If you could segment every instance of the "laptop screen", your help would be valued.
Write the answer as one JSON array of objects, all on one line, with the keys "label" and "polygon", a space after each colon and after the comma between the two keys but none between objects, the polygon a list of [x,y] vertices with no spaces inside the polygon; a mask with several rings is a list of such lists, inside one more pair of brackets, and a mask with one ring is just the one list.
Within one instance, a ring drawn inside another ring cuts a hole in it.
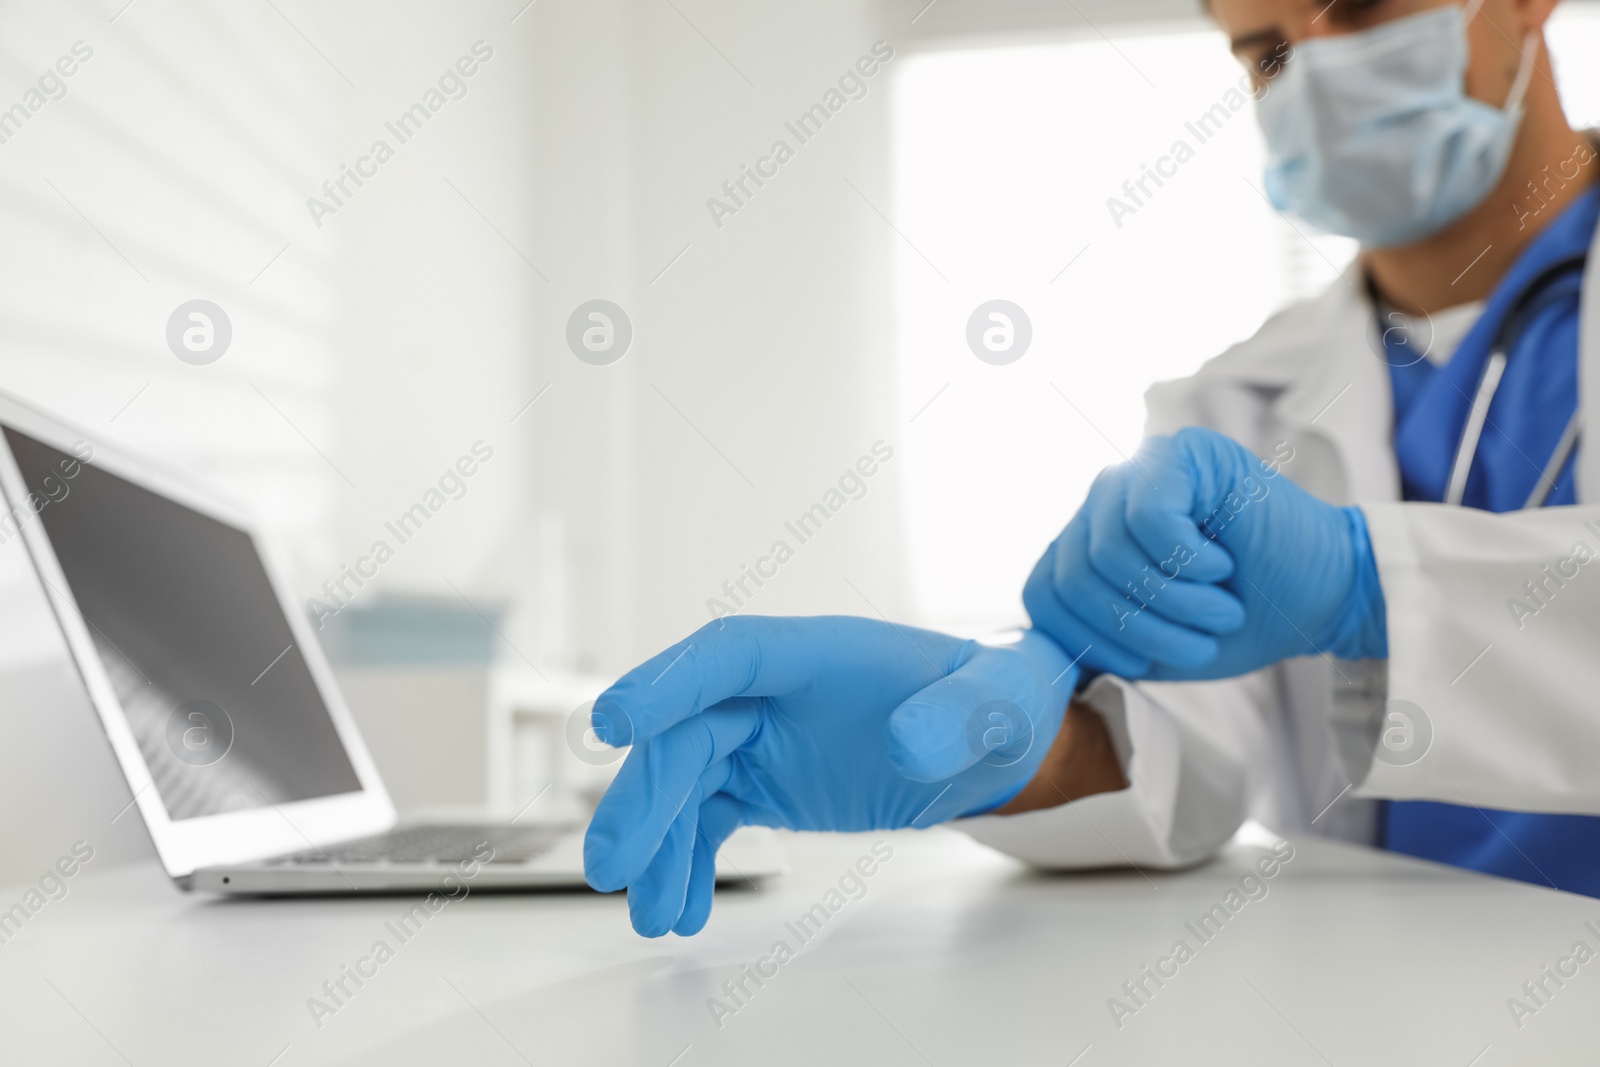
[{"label": "laptop screen", "polygon": [[5,426],[3,432],[35,502],[0,513],[0,536],[13,534],[17,521],[41,521],[170,818],[177,820],[359,791],[359,780],[280,607],[250,535]]}]

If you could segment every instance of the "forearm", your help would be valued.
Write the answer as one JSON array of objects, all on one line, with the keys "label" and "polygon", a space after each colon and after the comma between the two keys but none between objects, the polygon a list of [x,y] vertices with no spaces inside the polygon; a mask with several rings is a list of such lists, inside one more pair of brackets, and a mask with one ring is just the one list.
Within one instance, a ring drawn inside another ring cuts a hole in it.
[{"label": "forearm", "polygon": [[1052,807],[1099,793],[1114,792],[1127,788],[1128,783],[1105,722],[1098,713],[1074,701],[1068,708],[1059,731],[1035,775],[1017,796],[991,814],[1010,815]]}]

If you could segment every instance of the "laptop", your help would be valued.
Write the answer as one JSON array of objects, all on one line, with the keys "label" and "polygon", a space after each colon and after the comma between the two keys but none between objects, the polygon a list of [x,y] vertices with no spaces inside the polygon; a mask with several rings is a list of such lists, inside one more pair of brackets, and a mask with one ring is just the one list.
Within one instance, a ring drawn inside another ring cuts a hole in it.
[{"label": "laptop", "polygon": [[[402,824],[346,704],[307,617],[301,612],[246,510],[176,473],[0,393],[0,541],[21,536],[163,866],[181,888],[227,894],[323,894],[476,889],[583,887],[582,825],[503,821]],[[718,855],[718,881],[755,881],[784,871],[787,858],[769,830],[746,827],[735,833]]]}]

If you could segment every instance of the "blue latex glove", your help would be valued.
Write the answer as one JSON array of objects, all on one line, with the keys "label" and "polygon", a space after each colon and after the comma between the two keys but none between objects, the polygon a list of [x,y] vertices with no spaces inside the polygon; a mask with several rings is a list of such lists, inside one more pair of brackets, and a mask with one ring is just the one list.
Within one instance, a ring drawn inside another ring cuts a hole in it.
[{"label": "blue latex glove", "polygon": [[1013,645],[997,647],[868,619],[845,617],[732,617],[707,626],[628,673],[597,700],[591,719],[597,737],[614,746],[634,745],[592,819],[585,841],[586,876],[603,893],[627,887],[631,922],[642,935],[693,934],[704,926],[711,908],[715,852],[739,824],[827,831],[919,828],[1003,805],[1030,780],[1055,738],[1075,684],[1077,670],[1054,642],[1033,631]]},{"label": "blue latex glove", "polygon": [[1321,654],[1347,659],[1387,657],[1385,603],[1361,510],[1329,505],[1296,486],[1275,467],[1214,430],[1186,429],[1172,436],[1150,438],[1132,461],[1101,473],[1080,511],[1039,561],[1025,586],[1024,601],[1034,624],[1083,661],[1086,672],[1165,680],[1206,679],[1238,676],[1296,655]]}]

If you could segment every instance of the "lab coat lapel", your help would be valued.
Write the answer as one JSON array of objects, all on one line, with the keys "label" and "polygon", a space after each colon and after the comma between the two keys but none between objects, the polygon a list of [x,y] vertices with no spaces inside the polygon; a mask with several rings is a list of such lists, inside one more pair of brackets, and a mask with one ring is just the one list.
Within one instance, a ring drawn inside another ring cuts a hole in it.
[{"label": "lab coat lapel", "polygon": [[[1390,501],[1400,498],[1399,474],[1392,447],[1392,395],[1385,362],[1378,354],[1379,338],[1373,308],[1358,284],[1336,283],[1323,297],[1325,314],[1319,316],[1321,335],[1299,359],[1299,370],[1273,404],[1273,412],[1290,441],[1318,436],[1331,445],[1339,470],[1323,472],[1308,489],[1336,495],[1329,474],[1341,481],[1344,501]],[[1359,275],[1354,266],[1348,273]]]}]

